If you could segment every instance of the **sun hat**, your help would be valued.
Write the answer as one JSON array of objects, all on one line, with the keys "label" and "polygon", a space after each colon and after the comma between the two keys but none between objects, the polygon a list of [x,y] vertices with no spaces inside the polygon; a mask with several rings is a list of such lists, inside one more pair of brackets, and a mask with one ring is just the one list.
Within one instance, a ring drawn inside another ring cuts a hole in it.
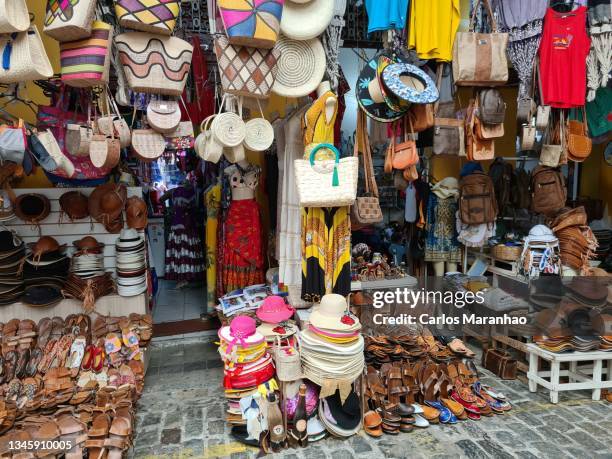
[{"label": "sun hat", "polygon": [[21,299],[22,303],[29,306],[42,307],[50,306],[59,303],[63,298],[61,288],[55,285],[46,284],[44,285],[35,285],[26,287],[23,295]]},{"label": "sun hat", "polygon": [[323,296],[317,309],[312,312],[310,318],[310,323],[317,328],[330,330],[347,331],[360,329],[361,326],[357,317],[350,313],[346,299],[342,296],[337,294],[328,294]]},{"label": "sun hat", "polygon": [[279,296],[273,295],[265,298],[261,306],[257,309],[256,314],[261,321],[273,324],[277,324],[285,321],[292,317],[295,311],[292,307],[285,303],[284,299]]},{"label": "sun hat", "polygon": [[51,208],[49,199],[45,196],[40,194],[31,193],[27,194],[21,195],[16,198],[14,206],[14,211],[17,217],[28,224],[36,225],[43,220],[49,215]]},{"label": "sun hat", "polygon": [[227,342],[228,346],[227,351],[229,352],[236,345],[243,347],[247,347],[259,344],[264,341],[264,337],[256,331],[256,322],[253,318],[246,316],[237,316],[231,321],[229,326],[222,327],[218,333],[219,338]]},{"label": "sun hat", "polygon": [[414,65],[403,62],[389,65],[382,70],[382,78],[385,88],[391,92],[396,97],[407,102],[421,104],[427,104],[436,102],[439,98],[439,94],[436,85],[431,77],[425,72]]},{"label": "sun hat", "polygon": [[382,77],[382,73],[388,66],[399,62],[398,57],[394,57],[383,53],[379,55],[376,76],[376,81],[371,83],[373,85],[377,87],[374,92],[379,101],[380,96],[381,94],[385,102],[390,109],[396,112],[403,113],[407,112],[411,105],[410,102],[400,99],[393,95],[385,86]]},{"label": "sun hat", "polygon": [[132,196],[127,200],[126,211],[126,218],[128,227],[138,230],[143,230],[147,226],[148,218],[148,211],[147,206],[144,200],[136,196]]},{"label": "sun hat", "polygon": [[36,243],[32,243],[28,244],[29,247],[32,253],[32,259],[35,263],[44,262],[48,262],[48,260],[43,259],[43,255],[54,253],[59,253],[66,245],[60,245],[57,240],[50,236],[41,236]]},{"label": "sun hat", "polygon": [[16,233],[8,230],[0,231],[0,255],[4,256],[9,255],[13,253],[17,250],[23,247],[23,243]]},{"label": "sun hat", "polygon": [[104,225],[106,229],[109,233],[119,233],[123,225],[122,213],[127,199],[127,190],[124,184],[107,183],[96,187],[89,197],[89,213],[96,221]]},{"label": "sun hat", "polygon": [[78,220],[83,219],[89,216],[88,197],[78,191],[70,191],[60,195],[59,202],[62,213],[65,213],[72,220]]},{"label": "sun hat", "polygon": [[280,52],[280,56],[277,62],[277,78],[272,88],[273,92],[281,96],[296,98],[308,95],[316,89],[323,79],[326,68],[326,56],[322,44],[318,38],[301,41],[293,40],[282,35],[276,45]]},{"label": "sun hat", "polygon": [[525,239],[525,244],[540,243],[553,243],[558,242],[557,238],[554,234],[551,229],[544,225],[540,224],[534,226],[530,229],[529,234]]},{"label": "sun hat", "polygon": [[115,244],[119,247],[125,247],[129,248],[133,247],[142,243],[143,241],[138,231],[132,228],[125,228],[121,230],[120,235]]},{"label": "sun hat", "polygon": [[282,34],[295,40],[307,40],[318,37],[327,29],[333,17],[334,9],[334,0],[285,0],[280,26]]},{"label": "sun hat", "polygon": [[398,112],[390,108],[385,101],[384,95],[382,91],[381,82],[378,77],[379,60],[383,54],[378,54],[367,62],[359,76],[356,92],[359,106],[363,109],[367,116],[381,122],[391,122],[397,120],[403,116],[404,112]]},{"label": "sun hat", "polygon": [[286,322],[280,323],[263,323],[257,327],[257,331],[262,334],[266,338],[273,338],[277,337],[284,338],[295,335],[298,331],[298,328],[296,324],[290,321]]}]

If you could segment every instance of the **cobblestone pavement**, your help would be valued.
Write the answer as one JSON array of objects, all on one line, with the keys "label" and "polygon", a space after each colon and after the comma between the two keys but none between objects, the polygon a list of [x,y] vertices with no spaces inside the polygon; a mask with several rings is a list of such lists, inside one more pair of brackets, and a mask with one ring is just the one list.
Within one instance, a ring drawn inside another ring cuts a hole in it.
[{"label": "cobblestone pavement", "polygon": [[[515,408],[506,415],[484,418],[480,421],[465,421],[453,426],[442,425],[395,436],[386,435],[379,439],[372,439],[363,433],[346,440],[327,438],[304,449],[289,449],[273,457],[317,459],[321,458],[348,459],[356,457],[381,458],[513,458],[612,458],[612,406],[606,402],[594,402],[590,400],[590,392],[561,393],[559,405],[551,405],[547,394],[542,389],[536,394],[530,394],[525,381],[500,381],[488,374],[482,377],[483,382],[489,383],[506,394]],[[232,459],[256,457],[257,451],[234,442],[224,421],[224,400],[221,389],[222,369],[214,344],[205,342],[182,342],[178,341],[154,345],[144,393],[139,403],[137,415],[137,431],[134,448],[129,455],[136,458],[205,458],[228,457]]]}]

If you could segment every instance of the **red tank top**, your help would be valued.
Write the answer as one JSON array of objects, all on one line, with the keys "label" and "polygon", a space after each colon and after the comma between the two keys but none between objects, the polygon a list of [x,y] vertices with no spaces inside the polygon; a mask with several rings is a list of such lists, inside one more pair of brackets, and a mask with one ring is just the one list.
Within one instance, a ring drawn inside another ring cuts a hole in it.
[{"label": "red tank top", "polygon": [[587,34],[586,27],[586,6],[581,6],[570,13],[559,13],[550,8],[545,15],[542,38],[539,50],[542,91],[544,104],[557,108],[568,108],[579,107],[585,105],[586,87],[586,60],[590,47],[590,39]]}]

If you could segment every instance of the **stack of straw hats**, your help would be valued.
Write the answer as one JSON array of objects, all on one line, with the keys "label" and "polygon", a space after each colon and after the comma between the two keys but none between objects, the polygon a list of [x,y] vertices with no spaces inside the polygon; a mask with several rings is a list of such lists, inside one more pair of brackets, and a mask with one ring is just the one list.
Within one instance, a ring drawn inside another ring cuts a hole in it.
[{"label": "stack of straw hats", "polygon": [[24,291],[22,275],[20,268],[26,255],[25,244],[10,230],[0,231],[0,305],[6,305],[18,301]]},{"label": "stack of straw hats", "polygon": [[228,401],[227,422],[234,425],[246,425],[241,415],[240,402],[242,398],[251,396],[258,392],[258,386],[267,383],[271,391],[278,387],[274,379],[275,373],[275,368],[271,357],[267,350],[267,346],[264,336],[256,330],[256,322],[253,318],[246,316],[237,316],[231,322],[229,326],[222,327],[218,332],[220,343],[218,351],[224,363],[224,377],[223,384],[226,398]]},{"label": "stack of straw hats", "polygon": [[321,302],[311,314],[308,329],[300,331],[301,356],[304,376],[319,385],[323,386],[326,380],[343,381],[347,383],[353,382],[362,372],[364,367],[364,340],[360,333],[361,325],[358,318],[350,313],[346,300],[343,296],[335,294],[328,294],[323,297]]},{"label": "stack of straw hats", "polygon": [[136,296],[147,290],[146,247],[144,237],[133,229],[123,229],[119,237],[116,242],[116,260],[117,282],[117,293],[122,296]]}]

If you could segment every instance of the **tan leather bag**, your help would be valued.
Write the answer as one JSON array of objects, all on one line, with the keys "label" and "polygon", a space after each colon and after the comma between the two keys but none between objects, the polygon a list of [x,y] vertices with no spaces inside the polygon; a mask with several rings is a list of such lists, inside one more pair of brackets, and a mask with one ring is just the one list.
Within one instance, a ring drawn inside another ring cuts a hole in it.
[{"label": "tan leather bag", "polygon": [[379,201],[378,189],[374,175],[374,170],[371,155],[371,151],[367,128],[367,121],[365,113],[359,108],[354,151],[355,156],[359,157],[359,153],[362,153],[362,162],[364,170],[364,176],[365,194],[357,197],[355,203],[351,209],[351,224],[356,227],[369,225],[378,223],[383,221],[383,215]]},{"label": "tan leather bag", "polygon": [[592,149],[592,142],[588,135],[588,128],[586,118],[586,113],[583,106],[582,112],[583,116],[582,121],[578,120],[567,120],[567,146],[569,159],[577,162],[581,162],[585,160],[590,156]]},{"label": "tan leather bag", "polygon": [[412,122],[409,116],[403,119],[404,121],[404,141],[399,144],[396,144],[396,136],[394,135],[392,139],[392,164],[394,169],[403,170],[418,163],[419,159],[416,143],[413,139],[406,139],[406,128],[405,124],[407,118],[411,128],[411,134],[414,135],[414,131],[412,127]]},{"label": "tan leather bag", "polygon": [[412,128],[414,132],[421,132],[426,130],[434,126],[434,104],[412,104],[407,114],[410,119],[412,123]]},{"label": "tan leather bag", "polygon": [[484,139],[476,135],[475,123],[477,122],[477,118],[474,113],[475,109],[475,101],[471,100],[469,105],[467,114],[468,118],[465,131],[467,148],[466,149],[468,161],[476,161],[489,160],[494,158],[495,154],[495,144],[493,139]]}]

